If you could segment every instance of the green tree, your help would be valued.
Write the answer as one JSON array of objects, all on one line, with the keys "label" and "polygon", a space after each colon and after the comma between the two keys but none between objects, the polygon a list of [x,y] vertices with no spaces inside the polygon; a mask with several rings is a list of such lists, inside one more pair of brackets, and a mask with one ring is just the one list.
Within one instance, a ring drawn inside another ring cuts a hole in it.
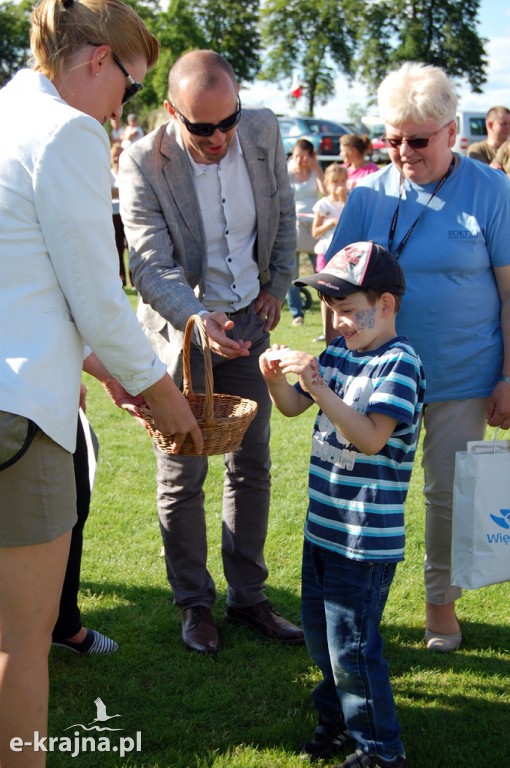
[{"label": "green tree", "polygon": [[140,8],[140,4],[135,0],[128,0],[142,17],[149,30],[157,37],[160,43],[160,53],[158,61],[153,70],[147,74],[144,83],[144,88],[137,99],[137,104],[143,104],[142,113],[161,107],[167,93],[168,72],[174,61],[185,52],[192,49],[205,47],[206,40],[200,28],[192,5],[185,0],[171,0],[167,10],[162,11],[157,0],[149,0],[153,8]]},{"label": "green tree", "polygon": [[265,58],[261,76],[265,80],[290,83],[293,73],[298,72],[304,96],[307,101],[307,115],[313,115],[315,104],[325,104],[335,94],[334,82],[338,70],[344,72],[349,79],[352,75],[352,59],[354,51],[354,33],[352,23],[355,14],[350,13],[350,3],[345,0],[267,0],[261,8],[261,29]]},{"label": "green tree", "polygon": [[349,119],[352,123],[358,126],[362,126],[362,117],[366,114],[367,110],[365,106],[358,103],[351,103],[347,108],[346,112]]},{"label": "green tree", "polygon": [[204,37],[207,41],[206,47],[220,53],[232,66],[240,82],[245,81],[253,81],[260,69],[260,60],[261,38],[258,28],[259,16],[259,0],[224,0],[219,7],[217,0],[197,0],[193,5]]},{"label": "green tree", "polygon": [[167,10],[158,14],[154,26],[150,28],[160,42],[160,54],[156,67],[148,74],[144,83],[144,88],[139,97],[144,105],[142,112],[146,128],[150,130],[169,118],[163,107],[163,102],[167,96],[168,74],[173,63],[182,54],[190,50],[207,47],[207,42],[199,26],[193,8],[184,0],[172,0]]},{"label": "green tree", "polygon": [[484,51],[486,40],[478,36],[477,29],[480,0],[379,0],[364,4],[364,12],[360,16],[357,39],[357,53],[355,67],[358,75],[372,94],[389,70],[393,69],[405,61],[418,61],[439,66],[445,69],[450,76],[459,79],[466,78],[474,92],[481,92],[482,86],[486,81],[487,58]]},{"label": "green tree", "polygon": [[0,86],[6,83],[15,73],[19,69],[26,65],[29,54],[29,12],[33,3],[26,3],[2,2],[0,6]]}]

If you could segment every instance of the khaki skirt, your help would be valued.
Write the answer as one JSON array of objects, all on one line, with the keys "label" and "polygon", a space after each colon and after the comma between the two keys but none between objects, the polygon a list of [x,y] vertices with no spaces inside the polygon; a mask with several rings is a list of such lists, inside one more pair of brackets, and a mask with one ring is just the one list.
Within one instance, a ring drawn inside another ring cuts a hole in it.
[{"label": "khaki skirt", "polygon": [[56,443],[38,428],[36,433],[29,447],[19,460],[0,472],[0,547],[26,546],[50,542],[58,538],[73,527],[77,519],[76,508],[76,487],[73,462],[73,455]]}]

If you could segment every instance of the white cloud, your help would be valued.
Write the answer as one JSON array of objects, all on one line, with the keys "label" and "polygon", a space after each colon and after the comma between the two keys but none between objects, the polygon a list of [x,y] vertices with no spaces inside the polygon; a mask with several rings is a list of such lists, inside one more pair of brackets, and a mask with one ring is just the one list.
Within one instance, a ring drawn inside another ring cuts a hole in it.
[{"label": "white cloud", "polygon": [[[499,104],[510,106],[510,71],[508,67],[508,52],[510,48],[510,34],[509,36],[492,38],[487,47],[487,53],[489,61],[487,83],[482,94],[473,94],[468,84],[464,83],[459,89],[460,108],[485,112],[492,106]],[[345,76],[339,76],[336,81],[336,95],[324,106],[317,106],[315,110],[316,116],[340,122],[348,119],[347,111],[350,104],[356,103],[366,107],[367,114],[376,114],[377,110],[376,106],[368,107],[368,98],[365,86],[356,82],[350,87]],[[265,106],[280,114],[296,114],[305,110],[306,103],[303,97],[292,106],[289,105],[288,96],[290,85],[290,80],[287,88],[269,83],[259,83],[251,84],[242,91],[242,101],[248,106]],[[510,6],[504,12],[510,19]]]},{"label": "white cloud", "polygon": [[[480,21],[479,34],[489,40],[486,50],[489,62],[487,83],[482,94],[473,94],[466,82],[459,89],[460,104],[463,109],[486,112],[490,107],[499,104],[510,106],[510,71],[508,65],[508,52],[510,48],[510,5],[507,0],[481,0],[478,17]],[[290,79],[285,88],[280,88],[275,84],[256,83],[249,86],[242,94],[243,103],[252,106],[266,106],[281,114],[296,114],[305,110],[306,104],[302,97],[294,106],[290,106],[287,98],[290,87]],[[345,77],[339,76],[336,81],[336,95],[324,106],[317,106],[315,112],[316,116],[327,118],[339,122],[347,119],[347,108],[354,102],[367,108],[368,100],[366,89],[362,84],[355,82],[350,88]],[[377,108],[374,106],[366,109],[367,113],[376,114]]]},{"label": "white cloud", "polygon": [[[467,86],[460,91],[462,108],[473,109],[486,111],[492,106],[500,104],[510,107],[510,78],[508,66],[508,52],[510,48],[510,36],[495,38],[488,43],[487,50],[489,60],[488,77],[483,94],[473,94]],[[510,7],[504,11],[510,17]]]}]

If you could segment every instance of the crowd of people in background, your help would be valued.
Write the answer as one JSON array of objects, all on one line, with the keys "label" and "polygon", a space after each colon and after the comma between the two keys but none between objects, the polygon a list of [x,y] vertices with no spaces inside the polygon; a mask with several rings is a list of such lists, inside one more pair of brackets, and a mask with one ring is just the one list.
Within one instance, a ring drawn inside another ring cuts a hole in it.
[{"label": "crowd of people in background", "polygon": [[[299,277],[301,254],[307,255],[313,271],[320,271],[325,265],[324,256],[327,245],[331,239],[333,229],[337,224],[350,190],[354,188],[360,179],[379,170],[379,166],[370,159],[372,148],[370,137],[366,134],[358,135],[354,133],[343,135],[340,140],[340,163],[318,158],[313,145],[309,139],[303,138],[297,140],[288,163],[288,171],[294,195],[296,211],[296,231],[297,237],[296,248],[295,277]],[[299,288],[293,282],[286,293],[293,326],[302,326],[304,322],[303,300]],[[329,172],[327,186],[323,166],[326,165],[326,173],[333,164],[333,169]],[[314,341],[321,342],[325,340],[325,333],[321,333]],[[323,303],[320,308],[324,316],[325,311]],[[342,180],[335,184],[337,178]],[[323,236],[329,232],[328,238]]]},{"label": "crowd of people in background", "polygon": [[487,134],[487,138],[481,141],[472,143],[468,148],[467,152],[467,156],[475,160],[477,160],[493,167],[499,167],[499,163],[495,162],[498,151],[507,140],[510,134],[510,110],[502,106],[494,106],[487,111],[485,122]]},{"label": "crowd of people in background", "polygon": [[[307,254],[313,269],[315,269],[315,250],[316,239],[312,234],[313,208],[318,199],[324,194],[323,177],[323,170],[317,159],[313,144],[307,139],[298,139],[295,144],[288,165],[288,172],[295,205],[296,217],[296,244],[294,277],[298,277],[299,273],[301,252]],[[304,324],[304,315],[300,292],[295,285],[291,284],[287,293],[287,302],[292,318],[292,324],[296,326]]]},{"label": "crowd of people in background", "polygon": [[118,181],[120,156],[123,151],[145,135],[136,113],[128,113],[127,118],[127,124],[123,126],[120,118],[115,117],[110,119],[109,133],[111,146],[110,150],[111,166],[111,184],[113,207],[113,221],[115,233],[115,239],[119,260],[119,274],[124,287],[128,286],[126,262],[127,243],[122,220],[119,210],[119,186]]},{"label": "crowd of people in background", "polygon": [[510,178],[510,109],[502,106],[495,106],[490,109],[486,116],[487,140],[473,144],[468,149],[468,156],[481,161],[498,170],[503,170]]}]

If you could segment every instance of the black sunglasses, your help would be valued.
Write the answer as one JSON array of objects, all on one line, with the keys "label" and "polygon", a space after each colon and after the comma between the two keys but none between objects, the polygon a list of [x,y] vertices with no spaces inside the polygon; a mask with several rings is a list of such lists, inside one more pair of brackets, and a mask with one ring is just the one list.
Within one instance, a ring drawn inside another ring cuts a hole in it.
[{"label": "black sunglasses", "polygon": [[126,88],[122,100],[122,104],[124,104],[133,98],[143,88],[143,84],[136,82],[133,78],[127,71],[118,58],[115,53],[112,52],[112,57],[114,61],[127,79],[129,84]]},{"label": "black sunglasses", "polygon": [[427,147],[431,139],[436,136],[439,132],[449,125],[451,121],[450,122],[442,126],[434,132],[429,137],[417,138],[407,138],[403,137],[395,138],[388,138],[385,134],[382,138],[386,145],[396,149],[400,147],[404,141],[413,149],[422,149]]},{"label": "black sunglasses", "polygon": [[194,135],[205,137],[212,136],[218,128],[223,134],[234,128],[239,122],[241,115],[241,104],[239,96],[237,102],[237,108],[235,112],[223,120],[216,124],[208,123],[193,123],[186,119],[178,109],[170,102],[174,111],[190,133]]},{"label": "black sunglasses", "polygon": [[[126,88],[122,100],[122,104],[124,104],[130,100],[139,93],[143,87],[143,84],[136,82],[132,76],[128,72],[114,52],[112,50],[111,54],[114,61],[127,79],[129,84]],[[89,42],[88,45],[98,47],[102,44],[93,42]]]}]

